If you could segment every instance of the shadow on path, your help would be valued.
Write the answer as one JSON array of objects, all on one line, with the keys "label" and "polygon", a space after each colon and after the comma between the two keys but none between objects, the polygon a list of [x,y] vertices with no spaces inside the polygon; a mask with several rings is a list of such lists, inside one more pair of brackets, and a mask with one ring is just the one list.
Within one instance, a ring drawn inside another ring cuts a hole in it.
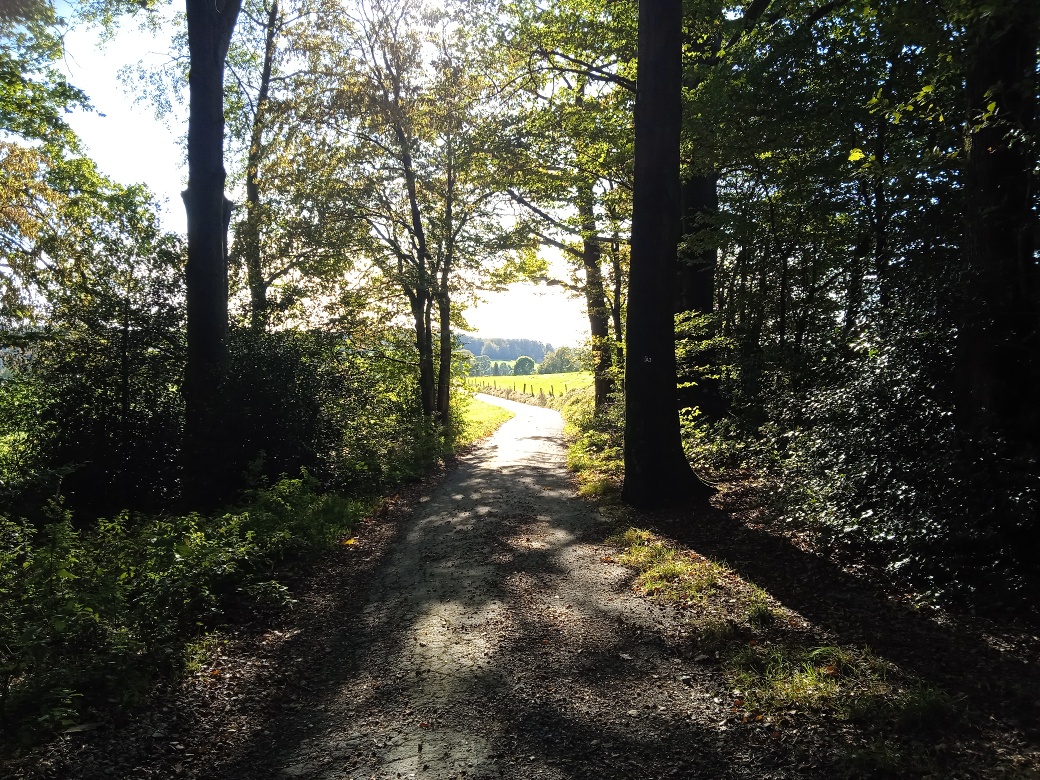
[{"label": "shadow on path", "polygon": [[261,722],[233,755],[213,765],[200,776],[215,778],[305,777],[310,778],[546,778],[801,777],[799,747],[718,727],[727,710],[718,673],[689,659],[688,647],[662,633],[660,609],[631,593],[629,572],[603,561],[603,550],[593,543],[603,536],[605,524],[592,507],[575,496],[566,468],[558,414],[525,406],[489,442],[470,453],[407,523],[381,571],[371,582],[366,603],[333,595],[314,620],[327,628],[318,644],[306,629],[283,644],[282,654],[299,676],[286,681],[265,703]]}]

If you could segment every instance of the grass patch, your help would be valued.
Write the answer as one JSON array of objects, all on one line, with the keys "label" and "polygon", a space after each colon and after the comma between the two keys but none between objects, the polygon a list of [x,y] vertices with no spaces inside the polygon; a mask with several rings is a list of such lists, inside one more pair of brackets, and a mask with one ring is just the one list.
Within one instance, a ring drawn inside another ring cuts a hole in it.
[{"label": "grass patch", "polygon": [[[698,604],[688,615],[692,638],[705,660],[714,656],[721,665],[728,686],[739,692],[734,703],[745,723],[756,723],[769,715],[785,717],[797,713],[826,713],[837,720],[856,724],[869,733],[883,732],[906,742],[922,735],[952,729],[965,720],[964,701],[901,671],[866,648],[837,645],[811,645],[812,636],[789,627],[790,612],[774,602],[764,590],[741,579],[723,565],[709,560],[647,530],[631,527],[606,540],[618,550],[613,560],[638,572],[633,586],[641,593],[681,604]],[[865,765],[892,766],[916,766],[928,758],[908,743],[894,747],[864,742],[848,760]]]},{"label": "grass patch", "polygon": [[776,622],[778,616],[769,603],[768,595],[758,586],[750,585],[751,592],[746,601],[745,612],[745,619],[751,625],[758,628],[764,628]]},{"label": "grass patch", "polygon": [[587,498],[603,499],[615,497],[620,494],[624,471],[623,462],[623,452],[620,446],[608,436],[593,431],[584,434],[572,444],[567,453],[567,467],[577,475],[579,494]]},{"label": "grass patch", "polygon": [[835,703],[840,696],[852,694],[862,687],[874,694],[890,692],[883,673],[878,674],[878,662],[867,654],[858,654],[841,647],[801,648],[779,645],[769,647],[756,644],[745,646],[728,660],[727,670],[735,685],[743,692],[745,705],[751,708],[772,711],[795,707],[818,709]]},{"label": "grass patch", "polygon": [[593,388],[589,386],[568,394],[560,410],[565,422],[565,434],[572,440],[567,455],[567,467],[577,475],[579,495],[599,500],[616,501],[619,497],[624,474],[623,455],[623,442],[619,432],[621,427],[616,424],[621,411],[616,407],[610,407],[604,412],[597,412],[594,406]]},{"label": "grass patch", "polygon": [[716,564],[692,552],[680,550],[670,545],[666,541],[646,530],[630,528],[606,541],[619,549],[618,562],[635,569],[639,572],[634,584],[638,591],[670,601],[687,602],[700,599],[717,584],[721,568]]},{"label": "grass patch", "polygon": [[463,423],[455,443],[458,448],[464,447],[491,435],[504,423],[515,416],[514,413],[501,407],[475,399],[469,399],[463,417]]},{"label": "grass patch", "polygon": [[963,700],[929,684],[917,683],[904,688],[880,694],[864,692],[852,697],[843,707],[843,713],[848,720],[862,724],[888,723],[898,732],[910,735],[935,733],[956,726],[964,720],[967,713]]}]

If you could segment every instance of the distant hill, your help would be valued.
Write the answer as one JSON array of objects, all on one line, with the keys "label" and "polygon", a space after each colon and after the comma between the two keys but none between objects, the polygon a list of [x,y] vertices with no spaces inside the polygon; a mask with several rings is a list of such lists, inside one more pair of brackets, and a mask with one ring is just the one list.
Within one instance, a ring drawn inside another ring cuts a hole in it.
[{"label": "distant hill", "polygon": [[519,339],[497,338],[486,339],[461,333],[459,337],[463,348],[468,350],[478,357],[484,355],[493,360],[501,361],[506,360],[514,360],[523,355],[531,357],[536,363],[540,363],[544,358],[546,353],[553,349],[552,344],[526,339]]}]

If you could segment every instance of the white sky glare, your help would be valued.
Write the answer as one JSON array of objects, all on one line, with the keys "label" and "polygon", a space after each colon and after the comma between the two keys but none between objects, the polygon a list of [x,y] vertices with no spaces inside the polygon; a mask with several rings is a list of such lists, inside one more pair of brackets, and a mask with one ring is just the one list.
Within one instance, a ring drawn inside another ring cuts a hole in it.
[{"label": "white sky glare", "polygon": [[97,30],[84,27],[73,28],[65,37],[66,53],[65,66],[70,82],[88,94],[96,112],[76,112],[67,119],[103,173],[123,184],[146,183],[163,206],[162,219],[167,229],[182,233],[186,230],[186,215],[179,195],[186,183],[187,171],[176,133],[155,118],[153,108],[144,102],[136,103],[118,78],[119,68],[144,61],[159,63],[165,61],[167,41],[127,26],[99,50]]},{"label": "white sky glare", "polygon": [[[156,118],[151,104],[135,101],[118,77],[119,69],[145,60],[155,65],[167,60],[168,39],[140,31],[130,22],[99,49],[97,30],[78,26],[65,35],[65,66],[70,82],[87,93],[97,113],[76,112],[66,117],[102,173],[123,184],[146,183],[161,204],[163,225],[169,230],[182,233],[186,230],[186,218],[180,195],[186,183],[186,165],[177,139],[183,132],[173,121],[170,128]],[[561,346],[576,346],[588,338],[588,325],[581,302],[557,287],[549,288],[528,283],[516,283],[501,292],[483,293],[483,300],[465,312],[473,334],[487,338],[528,338]]]}]

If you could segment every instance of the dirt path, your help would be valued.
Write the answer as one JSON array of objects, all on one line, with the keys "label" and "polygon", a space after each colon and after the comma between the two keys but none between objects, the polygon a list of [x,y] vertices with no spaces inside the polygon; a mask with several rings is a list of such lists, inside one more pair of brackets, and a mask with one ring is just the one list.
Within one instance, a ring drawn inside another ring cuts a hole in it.
[{"label": "dirt path", "polygon": [[603,519],[574,493],[566,468],[561,419],[556,412],[485,397],[517,413],[495,435],[466,456],[416,512],[371,587],[368,601],[337,655],[340,661],[307,685],[319,694],[274,716],[252,748],[212,773],[214,777],[397,778],[657,778],[675,776],[745,776],[768,777],[769,771],[713,725],[725,716],[716,678],[670,642],[657,608],[631,594],[628,571],[604,561],[605,550],[586,539],[602,537]]},{"label": "dirt path", "polygon": [[[84,780],[102,778],[260,780],[297,777],[318,780],[612,778],[1040,777],[1040,737],[1031,714],[1040,695],[1034,635],[1001,633],[991,624],[926,615],[902,605],[840,567],[756,525],[756,511],[740,512],[741,491],[728,494],[729,508],[703,508],[652,520],[703,553],[732,567],[710,600],[680,609],[634,594],[631,572],[611,562],[617,551],[602,544],[612,524],[572,490],[558,413],[485,396],[484,400],[511,409],[517,416],[446,472],[388,502],[352,541],[325,556],[323,565],[297,583],[298,607],[214,639],[190,678],[147,707],[60,738],[16,769],[14,778]],[[974,713],[970,722],[939,720],[897,734],[882,711],[869,723],[854,723],[826,705],[791,708],[772,719],[748,710],[698,623],[712,609],[735,631],[727,650],[834,645],[858,648],[870,643],[881,661],[946,689]],[[746,625],[736,595],[748,588],[746,580],[767,588],[782,619],[761,630]],[[855,770],[842,755],[872,745],[874,759]],[[901,763],[878,763],[876,755],[899,749]]]},{"label": "dirt path", "polygon": [[[865,580],[759,526],[754,496],[743,511],[741,489],[723,494],[718,506],[630,520],[652,524],[730,567],[710,599],[678,608],[633,593],[632,572],[613,563],[618,550],[602,545],[613,524],[575,493],[566,467],[561,418],[553,411],[483,396],[517,415],[446,471],[389,499],[349,545],[340,546],[294,585],[297,607],[227,631],[206,645],[189,678],[144,706],[63,736],[10,768],[17,780],[107,780],[111,778],[222,780],[511,779],[801,778],[864,777],[1040,778],[1040,736],[1032,716],[1040,693],[1034,635],[995,631],[999,626],[910,610]],[[894,732],[893,719],[880,708],[870,722],[854,722],[830,705],[788,706],[773,714],[748,709],[725,666],[734,653],[840,645],[854,650],[870,643],[881,663],[940,686],[969,708],[970,718],[922,715],[919,724]],[[748,626],[739,597],[751,581],[767,589],[778,621],[765,627]],[[721,646],[705,632],[714,612],[733,635]]]}]

